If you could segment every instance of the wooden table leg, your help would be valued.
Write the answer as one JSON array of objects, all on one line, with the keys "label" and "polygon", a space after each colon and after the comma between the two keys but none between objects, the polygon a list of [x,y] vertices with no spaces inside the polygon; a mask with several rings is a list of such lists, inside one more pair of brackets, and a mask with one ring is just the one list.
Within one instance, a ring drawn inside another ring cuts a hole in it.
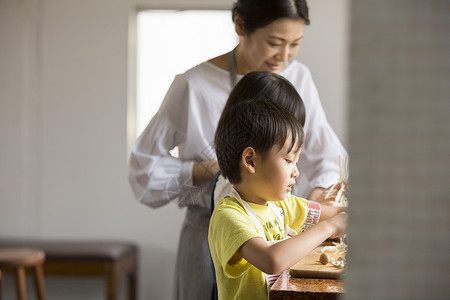
[{"label": "wooden table leg", "polygon": [[43,269],[42,265],[38,265],[34,268],[34,272],[35,286],[37,292],[38,298],[38,300],[44,300],[46,299],[45,292],[44,278]]},{"label": "wooden table leg", "polygon": [[19,300],[26,300],[26,286],[25,269],[22,267],[18,267],[15,272],[16,286],[17,295]]},{"label": "wooden table leg", "polygon": [[2,296],[3,284],[3,276],[1,275],[3,275],[2,271],[4,271],[0,269],[0,300],[2,300]]},{"label": "wooden table leg", "polygon": [[128,276],[128,286],[129,296],[129,300],[136,300],[136,291],[137,287],[136,280],[136,274],[135,272],[131,272]]},{"label": "wooden table leg", "polygon": [[113,266],[111,266],[111,269],[106,279],[106,299],[109,300],[114,300],[118,299],[118,292],[119,278],[117,268],[113,263]]}]

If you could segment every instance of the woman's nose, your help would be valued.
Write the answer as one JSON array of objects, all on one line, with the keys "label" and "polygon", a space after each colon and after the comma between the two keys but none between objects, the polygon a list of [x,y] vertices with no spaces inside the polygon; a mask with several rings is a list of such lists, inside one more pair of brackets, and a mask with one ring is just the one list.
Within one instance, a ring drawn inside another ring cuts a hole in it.
[{"label": "woman's nose", "polygon": [[277,59],[280,61],[284,62],[288,60],[289,56],[289,49],[286,45],[285,47],[281,47],[277,55]]}]

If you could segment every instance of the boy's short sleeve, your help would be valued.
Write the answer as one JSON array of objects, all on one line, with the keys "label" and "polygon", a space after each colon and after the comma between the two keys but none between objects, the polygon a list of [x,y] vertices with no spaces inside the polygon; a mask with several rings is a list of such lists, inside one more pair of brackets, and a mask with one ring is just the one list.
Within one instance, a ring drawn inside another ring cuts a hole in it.
[{"label": "boy's short sleeve", "polygon": [[255,237],[260,237],[255,227],[242,206],[236,200],[227,197],[222,200],[216,208],[211,218],[208,238],[211,251],[215,265],[219,264],[223,270],[225,275],[229,277],[239,277],[252,266],[249,262],[242,258],[233,265],[227,263],[245,242]]},{"label": "boy's short sleeve", "polygon": [[320,215],[320,204],[316,202],[307,200],[302,198],[290,195],[284,201],[276,202],[275,204],[283,209],[284,217],[285,224],[289,225],[293,229],[298,232],[300,232],[312,226],[318,222]]}]

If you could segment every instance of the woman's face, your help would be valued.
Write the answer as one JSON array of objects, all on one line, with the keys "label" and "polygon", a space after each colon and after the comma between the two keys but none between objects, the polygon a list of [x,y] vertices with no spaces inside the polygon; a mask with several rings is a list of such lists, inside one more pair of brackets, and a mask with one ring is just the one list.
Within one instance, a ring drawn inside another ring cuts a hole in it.
[{"label": "woman's face", "polygon": [[277,73],[281,72],[286,66],[286,62],[297,54],[300,42],[303,36],[303,31],[306,22],[302,19],[294,20],[285,18],[281,18],[264,27],[258,29],[251,34],[247,34],[241,31],[240,34],[240,42],[236,54],[237,67],[238,73],[243,74],[254,71],[267,71]]}]

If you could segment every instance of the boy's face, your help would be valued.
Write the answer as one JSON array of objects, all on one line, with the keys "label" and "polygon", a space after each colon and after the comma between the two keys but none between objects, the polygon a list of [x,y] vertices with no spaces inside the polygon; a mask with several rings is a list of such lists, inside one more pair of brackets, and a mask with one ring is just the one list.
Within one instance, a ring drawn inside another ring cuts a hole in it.
[{"label": "boy's face", "polygon": [[278,145],[274,145],[264,158],[260,157],[259,162],[260,163],[255,165],[257,183],[259,187],[257,193],[260,197],[266,201],[283,201],[291,191],[292,187],[295,183],[295,179],[299,176],[299,172],[297,168],[297,163],[300,156],[301,149],[296,152],[293,152],[297,149],[298,145],[294,145],[294,146],[289,153],[291,138],[290,136],[281,150],[280,150]]}]

